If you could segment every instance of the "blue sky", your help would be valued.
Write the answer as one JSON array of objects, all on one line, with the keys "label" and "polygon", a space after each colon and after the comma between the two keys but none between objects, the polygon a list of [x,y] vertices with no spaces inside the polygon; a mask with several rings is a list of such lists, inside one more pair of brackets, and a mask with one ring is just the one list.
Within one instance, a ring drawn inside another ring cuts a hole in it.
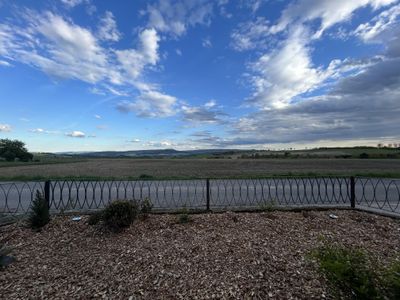
[{"label": "blue sky", "polygon": [[10,1],[0,0],[0,137],[24,140],[31,151],[75,151],[149,149],[165,148],[186,149],[216,148],[275,149],[294,147],[373,145],[400,142],[400,3],[396,0],[308,0],[286,1],[252,0],[196,0],[118,1],[74,0]]}]

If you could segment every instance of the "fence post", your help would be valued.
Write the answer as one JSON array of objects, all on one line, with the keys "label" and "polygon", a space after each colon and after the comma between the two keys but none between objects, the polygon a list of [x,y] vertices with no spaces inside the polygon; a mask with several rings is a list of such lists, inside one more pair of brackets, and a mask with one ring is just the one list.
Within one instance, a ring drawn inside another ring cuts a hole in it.
[{"label": "fence post", "polygon": [[45,181],[44,190],[44,197],[48,207],[49,210],[50,208],[50,181]]},{"label": "fence post", "polygon": [[356,177],[352,176],[350,178],[350,196],[351,208],[355,208],[355,178]]},{"label": "fence post", "polygon": [[208,211],[210,211],[210,181],[207,177],[206,182],[206,209]]}]

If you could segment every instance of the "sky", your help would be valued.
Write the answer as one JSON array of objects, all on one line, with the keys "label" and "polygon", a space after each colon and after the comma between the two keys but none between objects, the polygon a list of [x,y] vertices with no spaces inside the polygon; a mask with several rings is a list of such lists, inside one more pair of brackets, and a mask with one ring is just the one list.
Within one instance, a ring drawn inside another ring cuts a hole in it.
[{"label": "sky", "polygon": [[73,0],[10,1],[0,0],[0,138],[20,139],[25,142],[29,150],[47,152],[158,149],[171,148],[182,150],[214,148],[265,149],[373,145],[400,142],[400,0],[296,0],[292,1],[252,0],[136,0],[129,1]]}]

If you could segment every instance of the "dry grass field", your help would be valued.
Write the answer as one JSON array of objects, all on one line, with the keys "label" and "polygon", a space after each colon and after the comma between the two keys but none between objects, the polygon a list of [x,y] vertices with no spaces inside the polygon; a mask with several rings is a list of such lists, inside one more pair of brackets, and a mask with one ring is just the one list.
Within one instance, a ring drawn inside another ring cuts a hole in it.
[{"label": "dry grass field", "polygon": [[376,175],[396,177],[400,175],[400,160],[394,159],[242,159],[238,160],[232,159],[88,159],[84,161],[52,164],[24,165],[8,167],[4,166],[0,168],[0,179],[4,180],[15,179],[33,179],[69,177],[122,178],[136,178],[141,176],[157,178],[203,178],[208,177],[212,178],[219,177],[257,177],[278,175]]}]

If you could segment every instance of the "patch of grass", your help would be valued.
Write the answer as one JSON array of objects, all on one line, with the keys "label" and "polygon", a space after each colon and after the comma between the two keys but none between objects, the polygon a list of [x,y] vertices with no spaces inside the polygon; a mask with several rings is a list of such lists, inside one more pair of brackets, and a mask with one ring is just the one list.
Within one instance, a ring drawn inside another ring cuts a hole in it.
[{"label": "patch of grass", "polygon": [[390,299],[400,299],[400,261],[395,261],[395,262],[391,264],[387,270],[383,273],[383,277],[382,280],[385,291],[386,296]]},{"label": "patch of grass", "polygon": [[[314,250],[310,256],[318,261],[320,270],[326,277],[334,289],[338,298],[353,299],[400,299],[400,261],[396,260],[386,268],[380,267],[373,263],[361,249],[350,248],[334,245],[326,245]],[[326,239],[322,237],[320,240],[326,243]]]},{"label": "patch of grass", "polygon": [[50,216],[48,204],[43,195],[39,190],[38,191],[37,189],[35,198],[32,203],[31,212],[28,219],[29,225],[32,229],[39,229],[46,225],[50,220]]},{"label": "patch of grass", "polygon": [[367,259],[365,254],[362,250],[356,249],[352,249],[336,246],[323,246],[314,251],[312,255],[318,261],[320,269],[325,275],[328,280],[336,290],[339,296],[349,299],[380,299],[375,280],[376,276],[367,266]]}]

